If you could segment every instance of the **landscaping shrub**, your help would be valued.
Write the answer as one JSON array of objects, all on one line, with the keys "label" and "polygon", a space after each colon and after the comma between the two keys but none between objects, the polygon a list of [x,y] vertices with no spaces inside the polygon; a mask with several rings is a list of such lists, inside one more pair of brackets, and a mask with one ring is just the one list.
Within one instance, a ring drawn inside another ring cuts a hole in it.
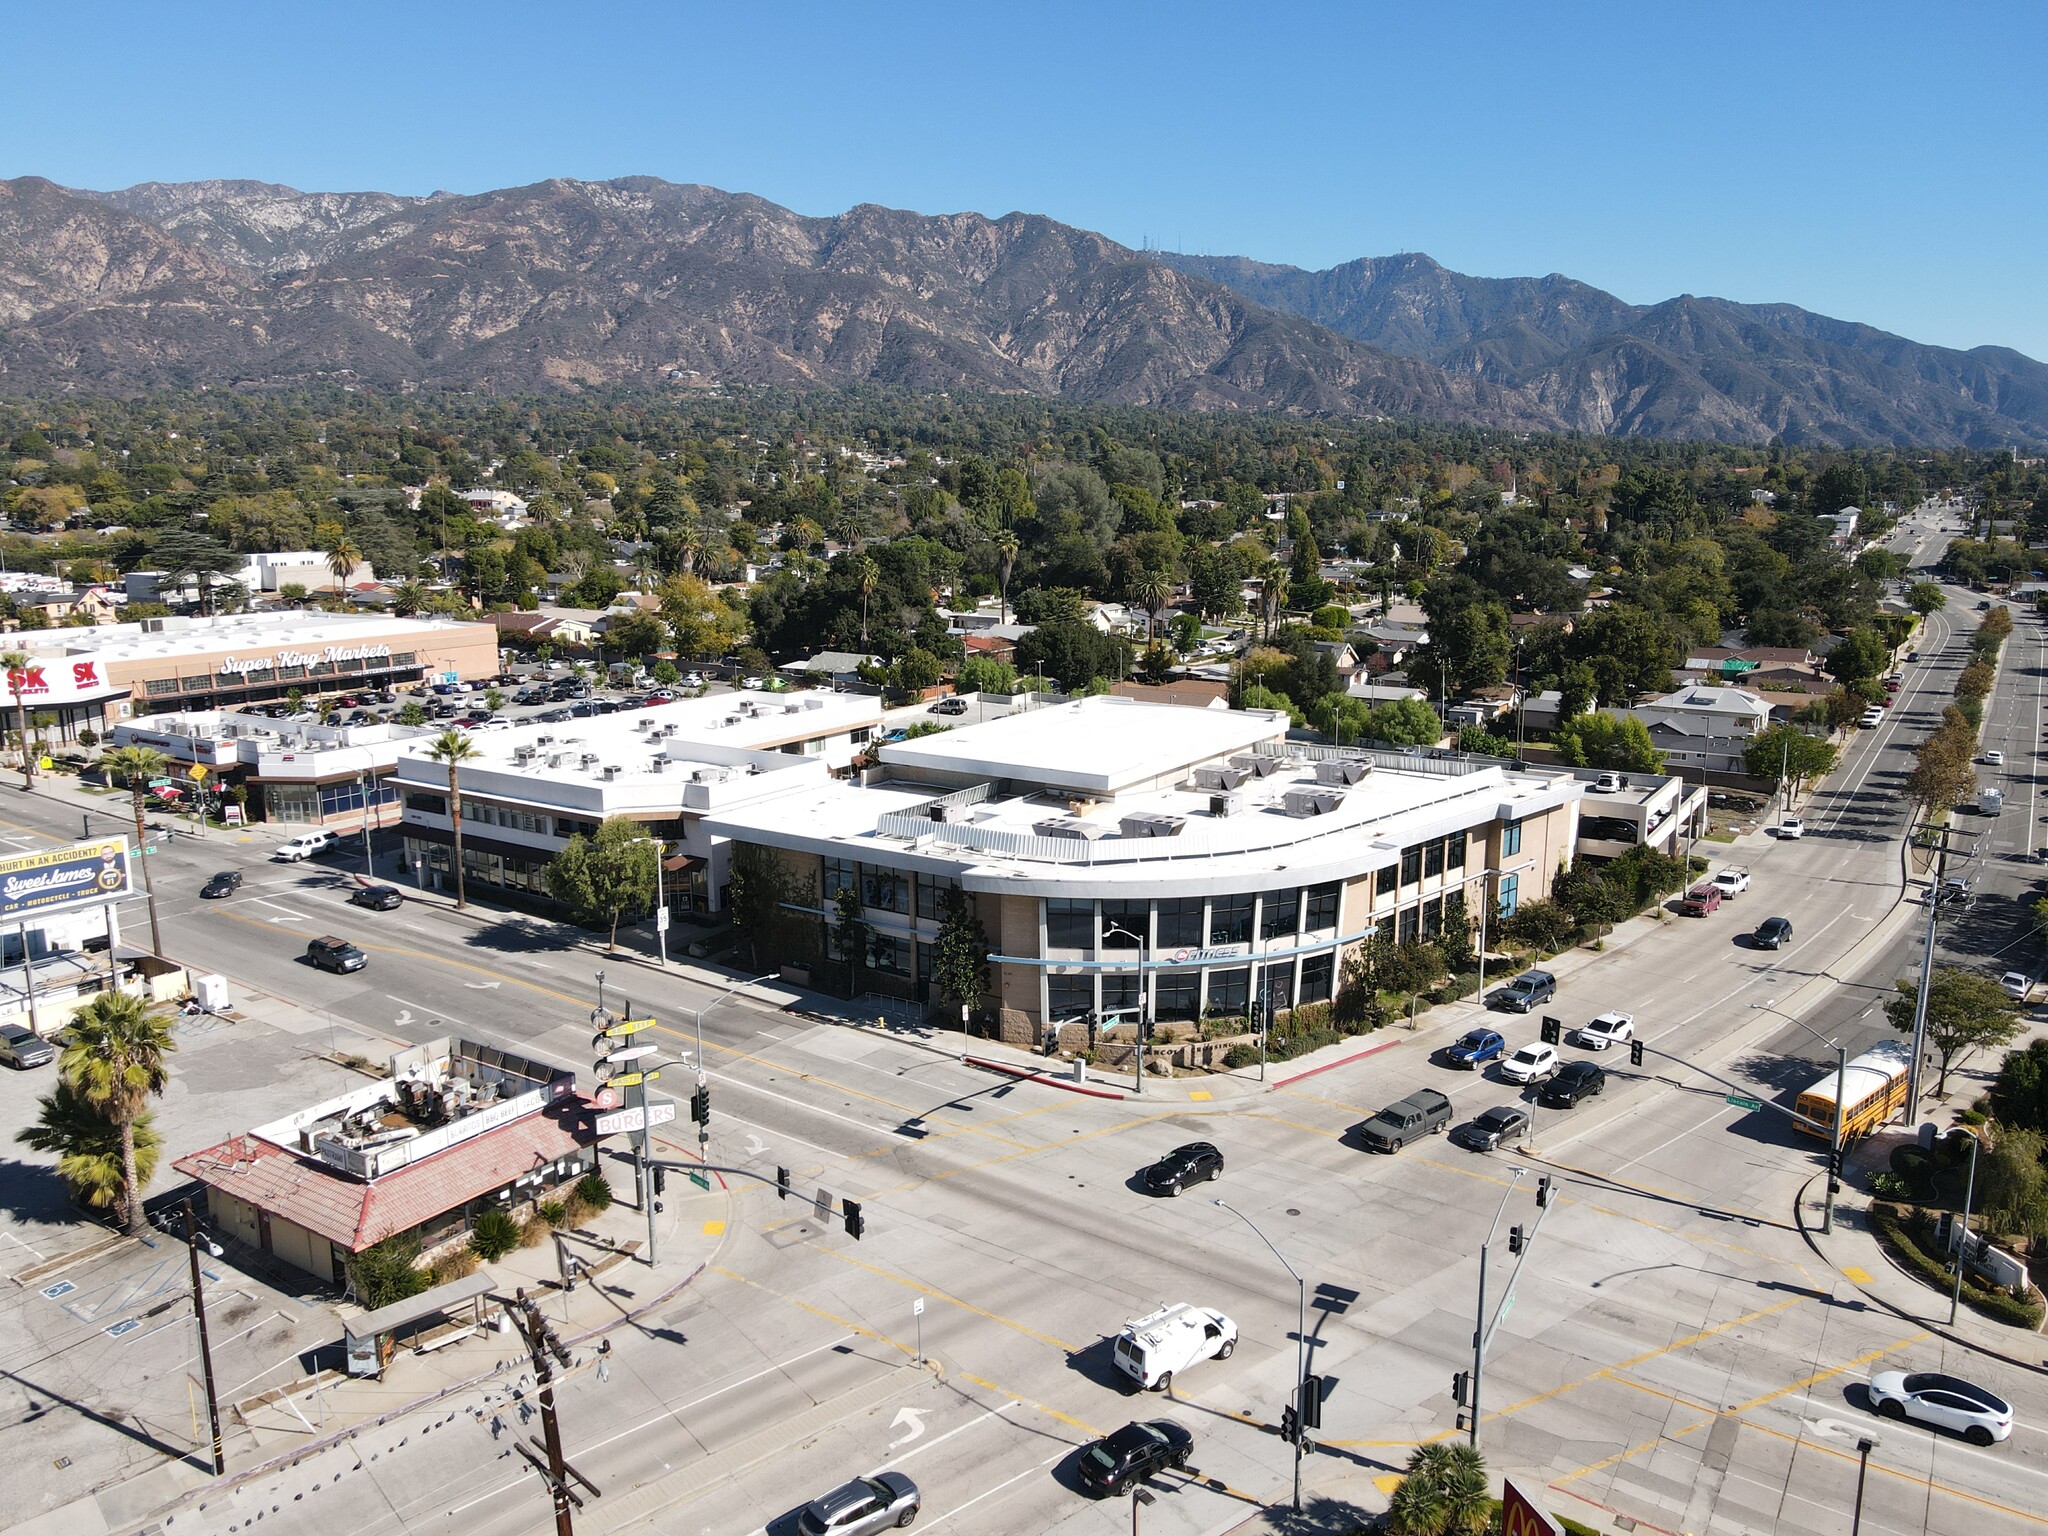
[{"label": "landscaping shrub", "polygon": [[389,1238],[357,1254],[348,1261],[347,1270],[356,1299],[366,1310],[374,1310],[414,1296],[429,1288],[429,1275],[415,1266],[420,1250],[417,1238]]},{"label": "landscaping shrub", "polygon": [[485,1262],[493,1262],[503,1257],[522,1242],[523,1234],[520,1226],[506,1212],[492,1209],[479,1215],[473,1224],[468,1246]]},{"label": "landscaping shrub", "polygon": [[519,1224],[519,1247],[530,1248],[538,1247],[547,1240],[554,1228],[543,1218],[534,1214]]},{"label": "landscaping shrub", "polygon": [[[1881,1241],[1906,1267],[1936,1288],[1947,1292],[1953,1285],[1953,1269],[1940,1255],[1933,1216],[1918,1208],[1908,1212],[1895,1205],[1876,1203],[1871,1208],[1872,1225]],[[2033,1330],[2041,1326],[2045,1305],[2037,1293],[2021,1299],[2004,1290],[1986,1287],[1966,1272],[1960,1299],[1980,1313],[2004,1324]]]},{"label": "landscaping shrub", "polygon": [[550,1229],[562,1227],[568,1221],[568,1211],[566,1202],[560,1198],[536,1202],[535,1213]]},{"label": "landscaping shrub", "polygon": [[438,1286],[468,1277],[477,1271],[480,1264],[476,1254],[466,1246],[448,1252],[435,1259],[429,1268],[432,1284]]},{"label": "landscaping shrub", "polygon": [[600,1213],[608,1209],[613,1199],[611,1188],[601,1173],[591,1172],[581,1177],[574,1187],[574,1196],[593,1212]]}]

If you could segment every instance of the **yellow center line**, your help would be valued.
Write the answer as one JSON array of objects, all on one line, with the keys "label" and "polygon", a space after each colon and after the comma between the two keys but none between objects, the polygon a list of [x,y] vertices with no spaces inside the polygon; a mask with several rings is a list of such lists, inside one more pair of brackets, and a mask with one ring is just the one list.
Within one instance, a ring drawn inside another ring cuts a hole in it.
[{"label": "yellow center line", "polygon": [[1047,1417],[1076,1429],[1090,1438],[1101,1438],[1105,1432],[1080,1419],[1015,1392],[983,1377],[965,1372],[960,1372],[957,1379],[1003,1396],[1013,1402],[1026,1406]]},{"label": "yellow center line", "polygon": [[833,1248],[818,1248],[817,1252],[924,1296],[941,1301],[953,1307],[997,1324],[1069,1355],[1079,1353],[1079,1347],[1026,1325],[965,1301],[947,1292],[866,1262]]},{"label": "yellow center line", "polygon": [[[1896,1468],[1874,1461],[1869,1465],[1873,1472],[2016,1517],[2032,1525],[2048,1527],[2048,1520],[2035,1513],[2019,1509],[1905,1469]],[[1795,1435],[1745,1419],[1744,1427],[1845,1462],[1859,1462],[1861,1457],[1811,1437]]]}]

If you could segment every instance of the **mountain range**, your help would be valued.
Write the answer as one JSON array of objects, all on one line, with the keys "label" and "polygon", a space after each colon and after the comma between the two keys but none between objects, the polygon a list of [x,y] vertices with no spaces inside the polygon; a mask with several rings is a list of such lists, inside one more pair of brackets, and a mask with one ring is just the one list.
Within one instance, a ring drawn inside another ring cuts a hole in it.
[{"label": "mountain range", "polygon": [[2005,348],[1940,349],[1798,309],[1688,297],[1640,307],[1568,278],[1488,279],[1458,275],[1419,255],[1357,261],[1319,273],[1247,260],[1141,252],[1038,215],[923,215],[869,205],[814,219],[752,196],[646,178],[548,182],[473,195],[322,194],[248,181],[156,183],[97,193],[28,177],[0,182],[0,391],[133,391],[204,384],[261,389],[336,377],[378,387],[441,386],[517,391],[542,387],[891,384],[921,390],[981,390],[1171,408],[1419,418],[1506,428],[1741,440],[1999,445],[2048,441],[2048,367]]}]

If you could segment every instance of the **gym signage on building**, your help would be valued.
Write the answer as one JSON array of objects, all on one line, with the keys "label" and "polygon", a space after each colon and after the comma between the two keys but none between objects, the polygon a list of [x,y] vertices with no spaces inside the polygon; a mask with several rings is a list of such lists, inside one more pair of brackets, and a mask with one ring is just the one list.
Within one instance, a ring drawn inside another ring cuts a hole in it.
[{"label": "gym signage on building", "polygon": [[129,846],[126,839],[107,839],[41,852],[0,859],[0,926],[24,921],[63,908],[102,903],[131,895],[132,887]]}]

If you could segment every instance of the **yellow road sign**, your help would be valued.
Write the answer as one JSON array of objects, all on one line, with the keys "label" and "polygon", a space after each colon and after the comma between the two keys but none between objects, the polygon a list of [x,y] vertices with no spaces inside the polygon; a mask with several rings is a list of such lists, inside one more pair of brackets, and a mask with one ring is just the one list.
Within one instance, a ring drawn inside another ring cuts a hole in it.
[{"label": "yellow road sign", "polygon": [[625,1037],[652,1027],[656,1021],[652,1017],[640,1019],[629,1019],[616,1021],[603,1032],[607,1037]]},{"label": "yellow road sign", "polygon": [[208,775],[208,767],[195,764],[187,770],[188,776],[197,781],[203,780]]}]

